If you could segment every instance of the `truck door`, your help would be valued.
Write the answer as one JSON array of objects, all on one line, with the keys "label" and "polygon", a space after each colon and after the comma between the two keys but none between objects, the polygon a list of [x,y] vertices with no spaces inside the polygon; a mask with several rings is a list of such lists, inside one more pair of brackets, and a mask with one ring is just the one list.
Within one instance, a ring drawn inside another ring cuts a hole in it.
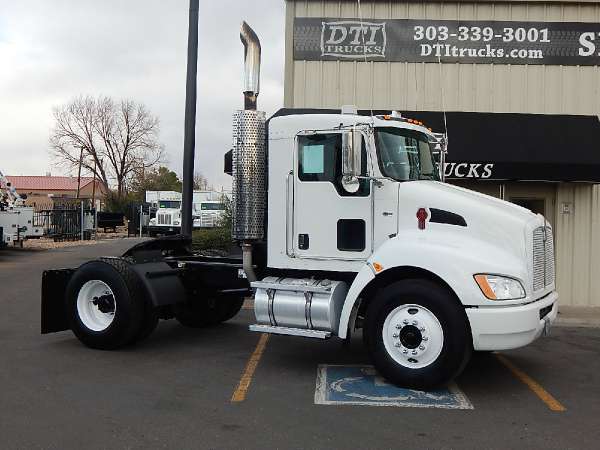
[{"label": "truck door", "polygon": [[[296,257],[305,258],[360,260],[366,259],[372,253],[372,201],[370,180],[361,179],[357,193],[349,193],[344,190],[341,183],[342,173],[342,134],[334,131],[298,135],[295,156],[293,211],[292,251]],[[362,169],[365,176],[369,173],[370,161],[368,155],[368,149],[363,135],[362,156]]]},{"label": "truck door", "polygon": [[399,193],[400,183],[394,181],[389,179],[380,179],[375,182],[373,186],[374,206],[374,252],[378,249],[381,244],[390,239],[396,236],[398,229],[399,203]]}]

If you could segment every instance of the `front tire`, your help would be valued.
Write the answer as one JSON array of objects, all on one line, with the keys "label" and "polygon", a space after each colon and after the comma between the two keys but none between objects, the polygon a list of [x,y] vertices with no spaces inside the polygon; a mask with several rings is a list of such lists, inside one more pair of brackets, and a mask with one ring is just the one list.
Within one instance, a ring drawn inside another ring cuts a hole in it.
[{"label": "front tire", "polygon": [[386,378],[399,386],[418,389],[429,389],[445,385],[461,372],[470,357],[472,346],[469,325],[463,309],[446,289],[429,280],[411,279],[396,282],[382,289],[367,308],[363,335],[370,355],[377,370]]},{"label": "front tire", "polygon": [[105,258],[86,263],[77,270],[69,282],[66,291],[66,307],[71,329],[80,341],[88,347],[105,350],[113,350],[124,346],[138,339],[142,331],[147,331],[153,323],[146,314],[145,301],[142,297],[144,290],[136,276],[130,268],[130,263],[123,258]]}]

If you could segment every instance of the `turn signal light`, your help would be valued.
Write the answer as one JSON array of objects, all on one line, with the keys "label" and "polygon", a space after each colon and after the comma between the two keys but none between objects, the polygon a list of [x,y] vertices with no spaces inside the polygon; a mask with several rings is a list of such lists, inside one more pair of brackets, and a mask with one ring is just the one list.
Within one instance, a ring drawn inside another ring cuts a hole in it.
[{"label": "turn signal light", "polygon": [[485,275],[475,275],[474,277],[478,285],[484,294],[488,299],[492,299],[494,300],[497,298],[494,292],[489,284]]}]

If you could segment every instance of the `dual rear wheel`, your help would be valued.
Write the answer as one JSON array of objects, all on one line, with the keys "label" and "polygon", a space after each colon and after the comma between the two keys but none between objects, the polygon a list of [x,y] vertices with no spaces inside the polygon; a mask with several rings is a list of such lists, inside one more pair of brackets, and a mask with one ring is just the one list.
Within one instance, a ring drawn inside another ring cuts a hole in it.
[{"label": "dual rear wheel", "polygon": [[[74,274],[69,282],[66,292],[66,309],[71,329],[81,342],[90,347],[107,350],[116,349],[144,339],[155,329],[158,322],[158,313],[145,294],[145,288],[131,268],[131,262],[124,258],[102,258],[82,265]],[[221,299],[217,302],[207,297],[182,304],[175,305],[175,316],[185,326],[203,327],[217,324],[230,319],[241,309],[243,298]]]}]

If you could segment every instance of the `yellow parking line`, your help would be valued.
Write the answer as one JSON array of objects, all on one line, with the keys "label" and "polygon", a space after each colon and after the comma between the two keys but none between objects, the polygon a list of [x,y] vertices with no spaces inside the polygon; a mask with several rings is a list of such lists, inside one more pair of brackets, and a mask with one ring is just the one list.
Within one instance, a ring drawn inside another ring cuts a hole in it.
[{"label": "yellow parking line", "polygon": [[267,343],[270,335],[268,334],[262,334],[254,351],[248,361],[243,374],[236,389],[231,398],[231,402],[240,402],[244,401],[248,390],[252,380],[253,375],[265,349]]},{"label": "yellow parking line", "polygon": [[539,384],[515,365],[503,355],[499,354],[495,354],[496,358],[505,366],[522,382],[526,385],[547,405],[550,410],[560,412],[566,411],[565,407]]}]

